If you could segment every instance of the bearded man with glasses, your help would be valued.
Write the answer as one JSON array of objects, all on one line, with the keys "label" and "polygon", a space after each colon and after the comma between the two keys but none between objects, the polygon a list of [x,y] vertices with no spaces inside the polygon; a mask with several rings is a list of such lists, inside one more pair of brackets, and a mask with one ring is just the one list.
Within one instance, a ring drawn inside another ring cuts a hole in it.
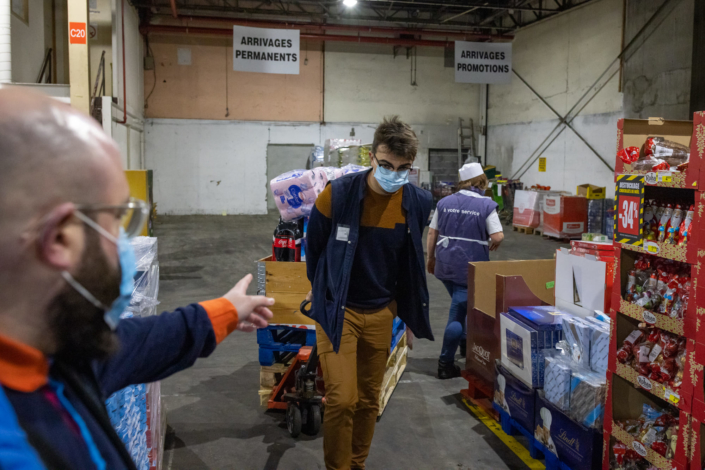
[{"label": "bearded man with glasses", "polygon": [[157,381],[189,367],[200,357],[210,356],[217,344],[235,329],[250,331],[267,325],[273,299],[245,295],[252,276],[248,275],[221,298],[192,304],[158,316],[120,320],[120,315],[129,303],[136,272],[134,254],[129,238],[140,233],[149,210],[144,202],[130,198],[118,148],[94,120],[53,99],[14,89],[0,89],[0,294],[0,468],[96,470],[135,469],[135,465],[109,421],[103,401],[114,392],[129,385]]}]

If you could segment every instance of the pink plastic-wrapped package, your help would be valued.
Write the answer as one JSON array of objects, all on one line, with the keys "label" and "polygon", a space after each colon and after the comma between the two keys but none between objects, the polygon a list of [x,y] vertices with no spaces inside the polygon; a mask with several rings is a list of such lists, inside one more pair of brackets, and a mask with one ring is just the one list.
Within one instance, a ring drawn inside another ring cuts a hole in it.
[{"label": "pink plastic-wrapped package", "polygon": [[335,169],[335,177],[338,178],[350,174],[368,170],[370,168],[357,165],[349,164],[343,167]]},{"label": "pink plastic-wrapped package", "polygon": [[310,213],[318,195],[322,192],[328,181],[328,176],[324,169],[320,168],[310,170],[294,170],[283,174],[271,180],[270,185],[272,193],[275,199],[275,203],[284,221],[290,221],[302,217],[308,217]]}]

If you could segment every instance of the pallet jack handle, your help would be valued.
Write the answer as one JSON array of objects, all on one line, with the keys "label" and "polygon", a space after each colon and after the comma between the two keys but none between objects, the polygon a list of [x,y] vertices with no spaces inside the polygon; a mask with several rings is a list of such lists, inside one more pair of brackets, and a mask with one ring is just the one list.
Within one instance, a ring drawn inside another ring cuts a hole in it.
[{"label": "pallet jack handle", "polygon": [[[307,362],[305,366],[305,371],[307,374],[310,373],[312,374],[316,372],[318,365],[319,360],[317,352],[317,344],[314,344],[312,347],[311,353]],[[311,303],[311,301],[305,300],[300,304],[300,310],[304,315],[309,316],[310,309],[306,309]]]}]

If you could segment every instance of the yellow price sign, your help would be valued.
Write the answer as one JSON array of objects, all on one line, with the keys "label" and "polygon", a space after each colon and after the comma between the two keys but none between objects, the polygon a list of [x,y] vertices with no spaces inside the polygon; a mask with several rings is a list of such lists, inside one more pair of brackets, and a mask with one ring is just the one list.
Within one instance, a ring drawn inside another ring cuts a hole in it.
[{"label": "yellow price sign", "polygon": [[538,172],[546,172],[546,157],[540,157],[539,160]]},{"label": "yellow price sign", "polygon": [[665,390],[665,396],[667,400],[675,404],[678,404],[680,400],[680,396],[678,394],[667,388]]},{"label": "yellow price sign", "polygon": [[645,244],[645,248],[648,253],[657,254],[659,253],[660,249],[659,245],[653,242],[649,241],[648,240]]},{"label": "yellow price sign", "polygon": [[671,183],[672,181],[672,176],[662,176],[661,181],[667,183]]}]

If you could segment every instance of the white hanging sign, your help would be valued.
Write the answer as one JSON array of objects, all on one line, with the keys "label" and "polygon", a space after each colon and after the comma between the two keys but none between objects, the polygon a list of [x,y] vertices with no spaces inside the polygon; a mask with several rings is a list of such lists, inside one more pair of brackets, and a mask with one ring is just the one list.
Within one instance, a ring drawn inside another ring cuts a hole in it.
[{"label": "white hanging sign", "polygon": [[233,26],[233,71],[299,75],[300,39],[300,34],[299,30],[257,28],[240,26]]},{"label": "white hanging sign", "polygon": [[507,84],[511,82],[512,62],[512,43],[499,43],[455,41],[455,83],[501,84]]}]

